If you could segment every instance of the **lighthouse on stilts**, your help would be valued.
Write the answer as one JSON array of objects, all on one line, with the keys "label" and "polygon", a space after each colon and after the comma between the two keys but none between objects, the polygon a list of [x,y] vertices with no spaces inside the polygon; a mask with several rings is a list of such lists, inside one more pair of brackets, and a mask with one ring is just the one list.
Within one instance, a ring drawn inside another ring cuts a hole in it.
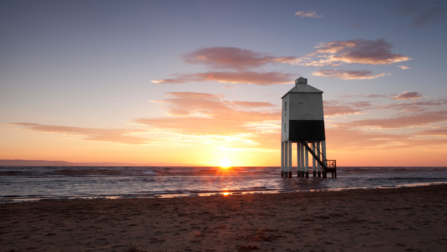
[{"label": "lighthouse on stilts", "polygon": [[309,177],[309,157],[312,161],[312,171],[313,177],[320,177],[327,178],[327,172],[332,172],[332,177],[336,177],[336,160],[327,160],[323,104],[322,95],[322,91],[307,84],[307,79],[300,77],[295,82],[295,86],[282,97],[282,113],[281,136],[281,177],[292,177],[292,143],[297,143],[297,177]]}]

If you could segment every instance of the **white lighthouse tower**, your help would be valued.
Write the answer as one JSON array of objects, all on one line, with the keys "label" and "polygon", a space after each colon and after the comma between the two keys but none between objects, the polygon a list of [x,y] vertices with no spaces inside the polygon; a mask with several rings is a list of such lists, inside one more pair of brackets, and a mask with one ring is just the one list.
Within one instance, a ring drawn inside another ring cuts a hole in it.
[{"label": "white lighthouse tower", "polygon": [[311,154],[313,177],[320,176],[326,177],[327,172],[331,172],[333,177],[336,176],[336,164],[335,160],[327,160],[326,155],[326,144],[323,103],[322,97],[323,91],[320,90],[307,84],[307,79],[301,77],[295,80],[295,86],[282,97],[281,156],[281,177],[292,177],[292,143],[297,143],[297,177],[309,177],[309,154]]}]

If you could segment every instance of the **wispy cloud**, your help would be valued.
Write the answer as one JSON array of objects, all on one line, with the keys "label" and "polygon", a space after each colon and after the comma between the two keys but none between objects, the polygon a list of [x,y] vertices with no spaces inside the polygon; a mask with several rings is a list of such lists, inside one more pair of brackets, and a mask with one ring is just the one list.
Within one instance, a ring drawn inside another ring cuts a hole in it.
[{"label": "wispy cloud", "polygon": [[438,128],[426,130],[420,131],[416,133],[419,135],[424,135],[441,136],[447,136],[447,127],[438,127]]},{"label": "wispy cloud", "polygon": [[419,2],[413,1],[406,1],[400,5],[397,11],[397,15],[404,16],[408,16],[413,18],[412,26],[415,27],[428,26],[432,24],[441,20],[443,15],[447,12],[447,6],[445,1],[417,1]]},{"label": "wispy cloud", "polygon": [[374,40],[368,40],[358,39],[356,40],[336,41],[325,43],[321,43],[316,47],[318,49],[306,56],[314,59],[316,57],[321,59],[303,63],[304,65],[323,66],[327,65],[330,66],[336,66],[341,63],[345,63],[354,64],[352,63],[377,65],[381,64],[385,65],[410,60],[412,59],[405,55],[391,53],[392,44],[382,39]]},{"label": "wispy cloud", "polygon": [[275,109],[263,110],[252,110],[266,107],[271,108],[273,104],[265,102],[229,101],[223,100],[221,95],[217,95],[204,93],[184,92],[167,93],[167,98],[163,100],[163,105],[172,117],[152,118],[140,118],[133,121],[136,123],[150,126],[170,131],[184,134],[201,135],[235,135],[253,132],[254,125],[268,122],[280,120],[280,111]]},{"label": "wispy cloud", "polygon": [[363,94],[347,93],[349,94],[345,94],[341,97],[344,98],[361,97],[371,98],[375,98],[390,97],[394,95],[377,94]]},{"label": "wispy cloud", "polygon": [[233,107],[250,108],[271,107],[274,107],[275,105],[269,102],[258,102],[240,101],[227,101],[229,102],[224,102],[224,103]]},{"label": "wispy cloud", "polygon": [[[347,94],[342,96],[342,98],[351,98],[355,97],[370,98],[387,98],[395,101],[388,103],[377,103],[377,100],[350,102],[344,102],[340,99],[335,101],[324,101],[325,115],[328,116],[334,116],[356,114],[363,114],[367,110],[386,110],[403,111],[411,113],[415,113],[424,111],[428,111],[447,105],[447,98],[431,99],[422,99],[423,95],[418,92],[411,92],[415,94],[406,95],[409,93],[405,92],[399,95],[395,94],[384,95],[386,94],[372,94],[368,95],[362,94]],[[404,95],[408,96],[404,99],[402,99]],[[395,99],[396,97],[400,97],[400,99]],[[396,101],[400,101],[397,104]],[[415,97],[420,97],[420,99]]]},{"label": "wispy cloud", "polygon": [[427,112],[421,113],[408,116],[399,116],[391,118],[377,119],[370,119],[353,121],[349,123],[342,123],[337,125],[353,126],[356,127],[370,127],[385,128],[389,129],[409,127],[422,126],[429,124],[438,123],[438,122],[447,121],[447,110],[441,110],[443,111]]},{"label": "wispy cloud", "polygon": [[346,127],[334,127],[326,129],[326,133],[327,137],[330,141],[331,147],[338,150],[353,150],[376,149],[380,149],[387,148],[390,144],[394,146],[396,141],[400,145],[404,144],[401,142],[408,139],[408,136],[402,135],[387,134],[374,132],[370,131],[366,131],[366,132],[356,128]]},{"label": "wispy cloud", "polygon": [[151,139],[135,136],[130,135],[132,134],[145,132],[145,130],[131,129],[106,129],[94,128],[72,127],[68,126],[46,125],[34,123],[12,123],[7,125],[20,127],[29,130],[39,132],[53,133],[57,133],[66,135],[79,137],[84,140],[97,141],[111,142],[127,144],[144,144],[148,143]]},{"label": "wispy cloud", "polygon": [[[371,105],[371,103],[367,103],[371,106],[367,106],[368,109],[379,109],[394,110],[410,112],[416,112],[425,111],[429,109],[434,107],[447,105],[447,98],[434,99],[424,100],[416,100],[423,97],[419,92],[411,92],[415,94],[409,94],[405,92],[399,95],[395,94],[386,95],[384,94],[372,94],[368,95],[362,94],[347,94],[342,97],[343,98],[361,97],[366,98],[387,98],[399,101],[399,103],[395,103],[379,104]],[[355,103],[345,103],[350,105]],[[406,94],[407,98],[403,98]],[[341,104],[338,100],[337,104]],[[412,102],[405,102],[409,100]],[[366,103],[362,101],[361,104]],[[397,96],[400,99],[396,99]],[[415,98],[409,98],[413,96]]]},{"label": "wispy cloud", "polygon": [[345,115],[360,114],[364,113],[365,108],[371,107],[371,103],[367,102],[362,102],[344,103],[337,101],[325,101],[323,102],[324,108],[324,112],[325,116],[338,116]]},{"label": "wispy cloud", "polygon": [[362,95],[363,97],[372,98],[377,98],[386,97],[390,97],[390,95],[376,94],[369,94],[367,95]]},{"label": "wispy cloud", "polygon": [[419,99],[423,97],[423,95],[421,93],[417,92],[408,92],[406,91],[396,96],[392,97],[392,99],[396,100],[400,100],[415,99]]},{"label": "wispy cloud", "polygon": [[[382,39],[376,40],[370,40],[356,39],[358,40],[335,41],[319,44],[316,50],[301,58],[293,56],[277,57],[268,54],[240,48],[232,47],[206,47],[183,55],[185,62],[192,64],[200,64],[215,69],[226,69],[230,71],[209,71],[200,73],[186,74],[177,74],[170,78],[154,80],[152,82],[158,84],[181,84],[189,82],[215,81],[224,83],[241,84],[270,85],[287,84],[291,83],[296,75],[274,71],[268,72],[259,72],[247,70],[259,67],[271,63],[283,63],[295,65],[314,66],[339,66],[343,63],[354,64],[352,63],[377,65],[378,64],[390,64],[398,62],[410,60],[408,56],[391,53],[392,44]],[[320,70],[312,73],[317,76],[329,77],[347,80],[373,79],[387,75],[386,73],[374,74],[368,70]],[[406,66],[400,66],[403,70]]]},{"label": "wispy cloud", "polygon": [[328,77],[346,80],[365,79],[373,79],[388,75],[390,75],[385,73],[379,74],[373,74],[371,71],[367,70],[322,70],[320,71],[316,71],[312,72],[313,75],[323,77]]},{"label": "wispy cloud", "polygon": [[401,68],[401,69],[405,70],[412,69],[410,67],[402,65],[398,65],[397,67]]},{"label": "wispy cloud", "polygon": [[[288,56],[282,57],[273,56],[269,54],[254,51],[235,47],[208,47],[196,50],[187,54],[183,55],[185,62],[192,64],[200,64],[215,69],[226,69],[223,71],[208,71],[200,73],[187,74],[181,73],[169,78],[152,80],[153,83],[160,84],[182,84],[190,82],[214,81],[223,83],[242,84],[268,85],[289,84],[294,80],[295,74],[284,73],[275,71],[267,72],[259,72],[250,70],[267,64],[276,63],[281,63],[306,66],[339,66],[344,63],[353,64],[355,63],[376,65],[381,64],[390,64],[398,62],[410,60],[408,56],[391,53],[392,44],[382,39],[376,40],[370,40],[356,39],[358,40],[335,41],[319,44],[316,50],[303,57]],[[312,73],[317,76],[329,77],[347,80],[352,80],[373,79],[388,75],[387,73],[375,74],[368,70],[320,70]],[[406,66],[398,66],[404,70]]]},{"label": "wispy cloud", "polygon": [[[191,75],[180,75],[184,78],[170,78],[157,80],[153,80],[150,82],[157,84],[183,84],[192,79],[194,80],[193,75],[191,78]],[[202,81],[205,79],[201,78],[203,79],[198,81]]]},{"label": "wispy cloud", "polygon": [[282,57],[277,57],[269,55],[265,53],[256,52],[251,50],[244,49],[233,47],[207,47],[194,51],[183,56],[183,57],[187,63],[200,64],[219,69],[227,69],[244,70],[259,67],[269,63],[278,63],[297,64],[301,60],[297,57],[292,56]]},{"label": "wispy cloud", "polygon": [[[363,131],[359,129],[346,127],[336,127],[327,129],[326,132],[327,138],[330,139],[330,148],[338,150],[350,150],[354,151],[361,150],[381,150],[392,149],[393,151],[397,149],[408,148],[416,146],[422,146],[426,147],[431,146],[445,146],[447,143],[447,139],[426,139],[414,138],[414,135],[402,134],[388,134],[371,131]],[[418,131],[418,135],[424,133]]]},{"label": "wispy cloud", "polygon": [[299,11],[294,14],[297,16],[313,18],[319,18],[323,16],[321,15],[316,14],[316,10],[313,10],[309,11]]},{"label": "wispy cloud", "polygon": [[152,83],[163,84],[180,84],[188,82],[217,81],[215,82],[238,84],[270,85],[289,84],[293,82],[294,75],[278,72],[264,72],[242,71],[230,71],[226,72],[210,72],[191,74],[178,74],[176,78],[172,78],[157,80],[153,80]]},{"label": "wispy cloud", "polygon": [[378,105],[374,108],[379,109],[389,109],[401,111],[410,112],[419,112],[427,110],[427,108],[423,106],[413,103],[399,103],[397,104],[386,104]]},{"label": "wispy cloud", "polygon": [[225,85],[224,88],[227,89],[233,90],[237,89],[237,86],[235,86]]},{"label": "wispy cloud", "polygon": [[447,98],[442,98],[440,99],[434,99],[422,101],[418,101],[414,99],[410,102],[403,102],[397,103],[383,104],[375,106],[375,108],[380,109],[385,109],[400,110],[408,112],[416,112],[425,111],[429,109],[434,107],[447,105]]},{"label": "wispy cloud", "polygon": [[[290,56],[282,57],[278,57],[263,53],[257,52],[250,50],[233,47],[206,47],[187,54],[183,55],[185,62],[192,64],[199,64],[216,69],[226,69],[230,71],[212,71],[190,74],[175,74],[174,77],[164,79],[152,80],[151,83],[162,84],[181,84],[189,82],[215,81],[224,83],[241,84],[270,85],[286,84],[293,83],[293,79],[295,75],[274,71],[268,72],[260,72],[250,71],[246,70],[259,67],[269,63],[282,63],[296,65],[302,60],[298,57]],[[225,86],[226,89],[233,89],[237,87]]]}]

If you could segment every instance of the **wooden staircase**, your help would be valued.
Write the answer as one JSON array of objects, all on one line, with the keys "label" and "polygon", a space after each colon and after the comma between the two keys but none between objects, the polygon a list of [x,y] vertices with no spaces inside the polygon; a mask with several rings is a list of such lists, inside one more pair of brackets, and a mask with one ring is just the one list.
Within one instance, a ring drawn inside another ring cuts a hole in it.
[{"label": "wooden staircase", "polygon": [[326,178],[327,176],[327,172],[329,172],[331,173],[333,178],[335,178],[337,177],[336,172],[336,160],[327,160],[317,146],[316,150],[321,154],[322,158],[322,160],[321,160],[308,145],[305,141],[299,141],[311,154],[314,158],[323,168],[323,178]]}]

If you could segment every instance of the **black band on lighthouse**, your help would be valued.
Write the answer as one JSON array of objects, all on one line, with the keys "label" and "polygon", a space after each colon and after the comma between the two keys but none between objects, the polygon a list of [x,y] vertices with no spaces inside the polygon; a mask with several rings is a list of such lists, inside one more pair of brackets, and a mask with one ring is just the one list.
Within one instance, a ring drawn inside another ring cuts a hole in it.
[{"label": "black band on lighthouse", "polygon": [[307,141],[312,142],[321,141],[325,141],[325,133],[324,120],[289,120],[289,140],[294,141]]}]

